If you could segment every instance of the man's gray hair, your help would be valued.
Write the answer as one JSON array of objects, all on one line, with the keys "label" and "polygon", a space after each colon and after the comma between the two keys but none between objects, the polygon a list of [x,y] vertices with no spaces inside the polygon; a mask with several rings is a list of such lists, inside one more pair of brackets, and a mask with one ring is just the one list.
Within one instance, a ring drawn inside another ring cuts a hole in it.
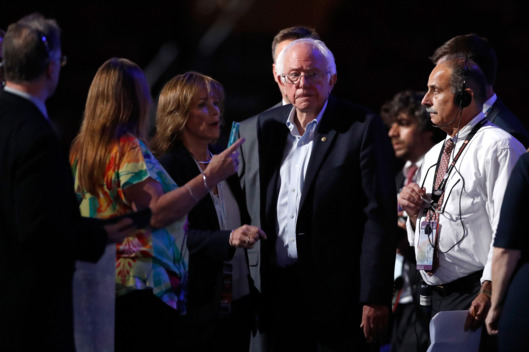
[{"label": "man's gray hair", "polygon": [[277,58],[275,67],[277,74],[281,75],[285,73],[284,70],[284,61],[286,53],[290,50],[296,45],[305,43],[310,45],[324,56],[326,60],[327,64],[327,71],[332,75],[336,74],[336,66],[333,54],[328,48],[323,41],[311,38],[303,38],[292,41],[288,44],[280,53]]}]

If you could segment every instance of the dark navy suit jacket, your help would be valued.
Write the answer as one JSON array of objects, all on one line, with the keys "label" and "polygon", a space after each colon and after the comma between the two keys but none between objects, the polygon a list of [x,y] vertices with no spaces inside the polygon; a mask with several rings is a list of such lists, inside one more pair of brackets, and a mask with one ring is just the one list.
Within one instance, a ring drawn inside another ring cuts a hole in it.
[{"label": "dark navy suit jacket", "polygon": [[50,124],[35,105],[28,100],[12,93],[0,90],[0,223],[0,325],[4,327],[0,332],[0,350],[74,351],[73,328],[72,283],[76,259],[95,261],[101,256],[107,243],[107,237],[98,220],[81,218],[73,183],[73,176],[67,158],[67,154]]},{"label": "dark navy suit jacket", "polygon": [[506,131],[512,135],[517,139],[527,148],[529,148],[529,132],[521,122],[504,104],[498,97],[491,109],[486,116],[487,120]]},{"label": "dark navy suit jacket", "polygon": [[[316,129],[313,146],[300,201],[296,232],[299,272],[302,278],[305,304],[314,315],[314,324],[329,336],[349,333],[360,325],[362,304],[369,303],[390,306],[396,245],[396,193],[394,175],[394,156],[386,128],[379,117],[364,108],[330,96],[326,109]],[[288,132],[285,123],[293,106],[288,105],[261,113],[258,120],[262,226],[268,237],[268,241],[262,241],[262,289],[266,298],[267,285],[273,285],[275,279],[269,275],[269,269],[274,266],[274,252],[276,236],[276,207],[280,182],[279,171]]]}]

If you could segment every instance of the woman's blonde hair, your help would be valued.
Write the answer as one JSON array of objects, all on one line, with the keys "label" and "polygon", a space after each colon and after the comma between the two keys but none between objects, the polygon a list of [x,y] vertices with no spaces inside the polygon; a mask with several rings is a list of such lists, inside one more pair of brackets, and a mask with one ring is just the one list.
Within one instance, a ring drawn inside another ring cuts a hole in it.
[{"label": "woman's blonde hair", "polygon": [[152,103],[149,86],[143,72],[139,66],[128,59],[120,58],[111,58],[101,65],[94,77],[90,86],[86,102],[83,119],[79,133],[73,141],[70,156],[71,160],[77,158],[77,174],[80,188],[94,195],[98,195],[98,189],[102,184],[106,166],[110,158],[110,147],[124,135],[129,133],[146,142],[149,125],[149,110]]},{"label": "woman's blonde hair", "polygon": [[160,93],[158,103],[156,114],[156,132],[151,141],[152,152],[158,157],[162,155],[168,151],[174,143],[181,142],[182,133],[187,123],[194,99],[197,97],[201,89],[206,89],[208,96],[213,93],[219,101],[219,107],[222,115],[224,108],[224,89],[221,83],[210,77],[197,72],[190,71],[186,73],[175,76],[165,84]]}]

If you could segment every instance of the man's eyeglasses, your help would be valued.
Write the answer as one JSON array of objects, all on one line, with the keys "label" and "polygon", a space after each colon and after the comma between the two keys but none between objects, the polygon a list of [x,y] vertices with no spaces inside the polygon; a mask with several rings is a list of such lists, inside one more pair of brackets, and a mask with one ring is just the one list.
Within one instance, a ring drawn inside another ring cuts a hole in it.
[{"label": "man's eyeglasses", "polygon": [[313,72],[309,72],[302,74],[298,72],[291,72],[287,74],[282,74],[281,76],[285,81],[286,83],[293,84],[298,84],[300,81],[302,76],[303,78],[304,76],[305,82],[310,83],[315,83],[320,82],[323,78],[325,76],[331,72],[319,72],[315,71]]},{"label": "man's eyeglasses", "polygon": [[54,60],[57,60],[59,63],[61,67],[67,66],[66,65],[68,61],[67,58],[67,56],[63,55],[55,58],[51,58]]}]

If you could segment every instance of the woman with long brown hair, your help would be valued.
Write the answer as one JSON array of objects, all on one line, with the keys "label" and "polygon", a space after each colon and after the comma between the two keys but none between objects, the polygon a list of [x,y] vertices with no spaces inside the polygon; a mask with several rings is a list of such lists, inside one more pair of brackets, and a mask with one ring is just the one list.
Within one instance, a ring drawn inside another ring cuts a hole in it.
[{"label": "woman with long brown hair", "polygon": [[[106,259],[97,263],[95,268],[79,265],[77,273],[78,287],[92,287],[90,291],[78,289],[76,303],[82,306],[87,316],[76,316],[76,329],[96,329],[102,336],[113,329],[113,298],[107,296],[116,294],[115,351],[182,349],[186,346],[186,325],[181,318],[186,312],[187,280],[188,264],[186,215],[208,191],[207,185],[217,183],[235,173],[238,155],[236,148],[242,141],[211,160],[203,174],[178,187],[150,152],[147,142],[148,116],[151,100],[149,88],[144,73],[135,63],[123,58],[110,58],[99,68],[90,87],[80,131],[72,145],[70,158],[82,214],[89,217],[108,218],[150,207],[152,213],[150,228],[138,231],[136,235],[126,239],[116,247],[108,246]],[[108,273],[115,282],[115,289],[109,289]],[[76,337],[83,343],[89,343],[90,337]],[[108,313],[98,322],[98,311]],[[91,336],[95,344],[100,336]],[[112,341],[113,336],[107,336],[104,341]],[[102,350],[102,346],[95,346],[95,350]]]}]

